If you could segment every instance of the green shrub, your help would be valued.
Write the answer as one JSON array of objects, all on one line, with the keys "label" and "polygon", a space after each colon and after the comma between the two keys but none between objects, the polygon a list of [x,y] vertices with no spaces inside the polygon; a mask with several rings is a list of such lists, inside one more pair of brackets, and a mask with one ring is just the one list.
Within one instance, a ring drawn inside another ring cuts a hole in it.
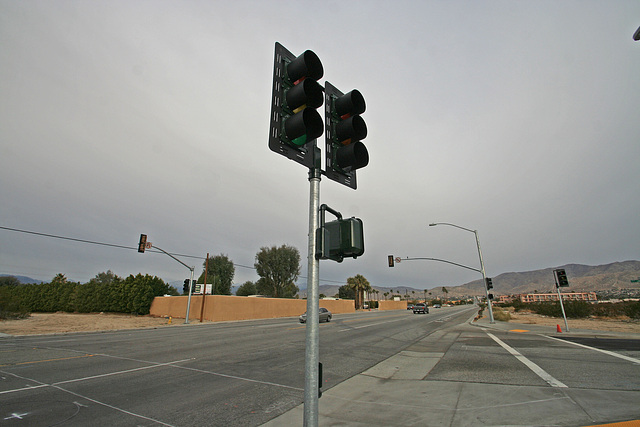
[{"label": "green shrub", "polygon": [[624,310],[624,314],[633,319],[640,319],[640,301],[635,301],[637,302],[633,302],[623,303],[625,304],[623,310]]},{"label": "green shrub", "polygon": [[510,313],[506,310],[497,307],[493,307],[493,314],[494,320],[500,321],[507,322],[511,319]]}]

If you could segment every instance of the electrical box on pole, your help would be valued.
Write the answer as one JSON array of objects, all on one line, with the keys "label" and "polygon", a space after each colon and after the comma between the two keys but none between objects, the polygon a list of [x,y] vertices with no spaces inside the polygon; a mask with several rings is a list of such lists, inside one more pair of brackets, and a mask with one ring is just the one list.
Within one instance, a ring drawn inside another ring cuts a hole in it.
[{"label": "electrical box on pole", "polygon": [[[354,217],[343,219],[341,214],[325,205],[322,205],[320,209],[320,226],[316,231],[316,259],[330,259],[338,262],[342,262],[344,258],[356,258],[364,253],[364,240],[363,223],[361,219]],[[324,218],[326,209],[338,217],[335,221],[325,222]]]}]

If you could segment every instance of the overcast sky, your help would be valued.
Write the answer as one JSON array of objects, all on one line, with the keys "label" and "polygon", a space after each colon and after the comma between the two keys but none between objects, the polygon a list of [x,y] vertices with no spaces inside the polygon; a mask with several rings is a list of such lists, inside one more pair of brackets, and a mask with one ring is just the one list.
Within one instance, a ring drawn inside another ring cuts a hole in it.
[{"label": "overcast sky", "polygon": [[[640,258],[640,44],[631,37],[640,24],[640,1],[518,1],[122,1],[0,0],[0,228],[0,273],[24,275],[49,282],[57,272],[81,283],[108,269],[121,276],[143,272],[171,281],[187,278],[189,271],[168,256],[27,234],[9,228],[132,247],[143,232],[153,244],[169,252],[197,256],[225,254],[236,264],[235,284],[259,278],[252,267],[260,247],[287,244],[299,248],[302,260],[300,287],[306,287],[309,186],[307,168],[269,150],[268,139],[274,45],[277,40],[296,55],[312,49],[324,63],[324,78],[345,92],[356,87],[365,96],[370,165],[358,171],[357,191],[323,178],[319,200],[344,214],[363,219],[366,249],[362,258],[320,262],[320,284],[341,284],[356,274],[362,274],[375,286],[410,286],[419,289],[457,285],[481,278],[477,272],[434,261],[409,261],[388,269],[386,256],[438,258],[480,268],[474,233],[447,226],[428,227],[431,222],[447,222],[478,231],[488,277],[574,263],[594,265]],[[182,258],[200,274],[203,259]]]}]

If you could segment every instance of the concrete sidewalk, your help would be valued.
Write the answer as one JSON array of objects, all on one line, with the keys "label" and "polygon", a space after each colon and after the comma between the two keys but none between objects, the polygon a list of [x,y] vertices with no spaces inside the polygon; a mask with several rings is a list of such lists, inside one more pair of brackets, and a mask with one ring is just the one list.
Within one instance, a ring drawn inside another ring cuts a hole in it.
[{"label": "concrete sidewalk", "polygon": [[[474,322],[436,331],[408,348],[328,390],[324,391],[319,403],[319,426],[454,426],[458,427],[507,425],[530,426],[582,426],[606,423],[611,415],[597,415],[615,413],[618,420],[640,419],[640,391],[628,391],[560,388],[545,386],[510,385],[481,382],[466,382],[429,380],[429,373],[439,363],[462,333],[471,334],[488,329],[524,334],[560,335],[553,327],[500,322],[491,325],[486,318]],[[265,426],[303,426],[304,404],[299,406],[265,424]],[[619,337],[620,334],[597,331],[576,330],[561,335],[612,337]],[[624,338],[640,338],[640,334],[624,334]]]}]

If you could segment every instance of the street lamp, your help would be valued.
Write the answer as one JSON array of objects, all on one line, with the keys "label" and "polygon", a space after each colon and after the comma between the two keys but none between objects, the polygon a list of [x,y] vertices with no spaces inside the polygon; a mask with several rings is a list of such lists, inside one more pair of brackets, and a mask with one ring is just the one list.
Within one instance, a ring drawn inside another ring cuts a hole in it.
[{"label": "street lamp", "polygon": [[486,276],[484,264],[480,246],[478,234],[477,230],[473,230],[453,224],[449,223],[430,223],[429,226],[446,225],[458,228],[475,234],[480,263],[481,268],[481,272],[483,279],[483,287],[484,287],[487,300],[488,309],[489,311],[490,323],[495,324],[492,310],[492,306],[488,291],[486,284]]}]

